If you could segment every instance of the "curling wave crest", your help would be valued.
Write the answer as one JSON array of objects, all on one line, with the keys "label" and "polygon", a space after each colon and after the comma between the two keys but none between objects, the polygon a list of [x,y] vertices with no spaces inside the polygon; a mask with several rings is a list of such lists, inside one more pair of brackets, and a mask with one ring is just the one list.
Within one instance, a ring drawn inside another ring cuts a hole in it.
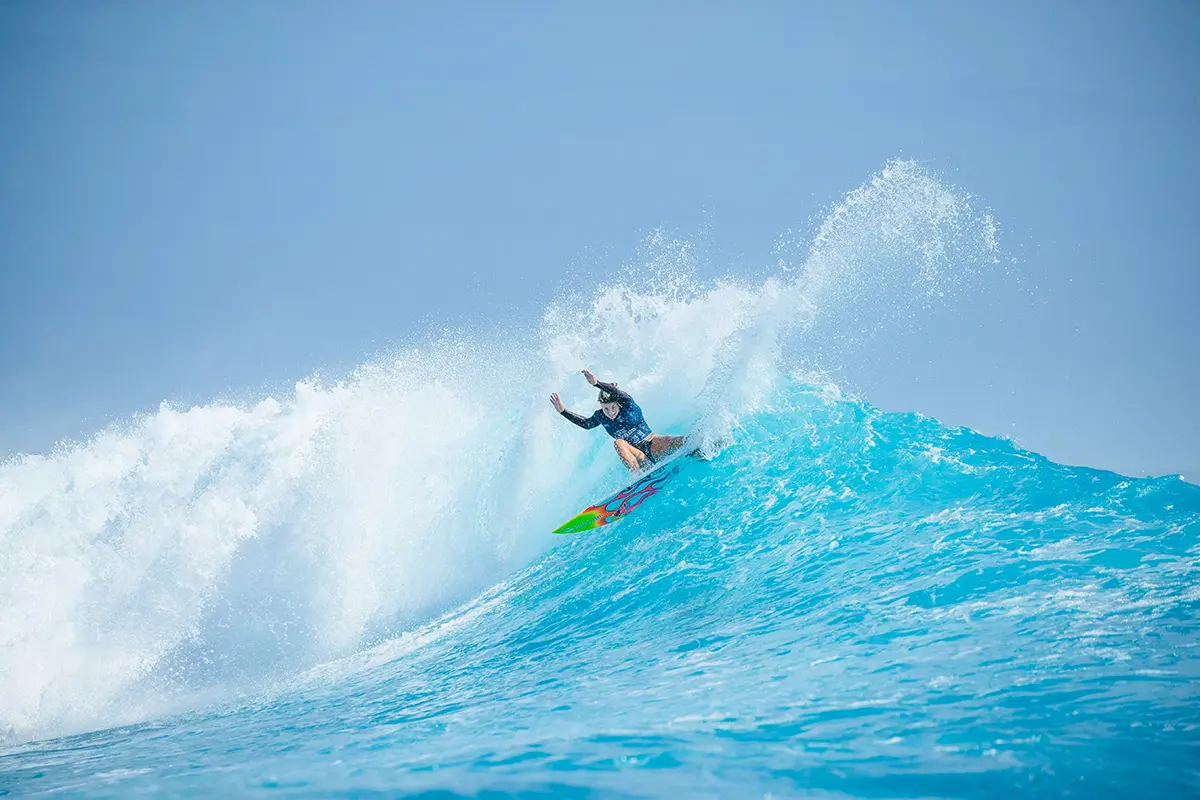
[{"label": "curling wave crest", "polygon": [[[632,268],[591,297],[559,297],[533,329],[448,333],[367,363],[340,382],[300,381],[291,394],[252,403],[159,409],[44,456],[18,456],[0,469],[0,730],[10,742],[80,733],[71,762],[55,760],[27,742],[0,758],[0,773],[28,788],[168,789],[170,757],[201,765],[207,792],[244,790],[269,774],[315,793],[349,785],[371,788],[626,790],[633,769],[645,794],[794,792],[800,788],[870,794],[976,793],[983,780],[998,793],[1052,787],[1071,769],[1107,786],[1138,786],[1138,761],[1154,760],[1163,790],[1181,788],[1175,771],[1196,741],[1198,489],[1176,479],[1141,480],[1054,464],[1011,443],[848,398],[820,374],[887,326],[918,324],[925,310],[1000,269],[996,223],[967,196],[910,161],[895,161],[833,208],[809,243],[781,239],[774,273],[760,282],[697,280],[690,243],[652,235]],[[622,380],[660,431],[694,430],[707,443],[730,442],[714,461],[687,468],[650,513],[632,517],[608,533],[557,540],[547,532],[622,477],[607,441],[561,424],[545,400],[556,389],[575,407],[589,402],[578,368]],[[256,756],[217,764],[232,747]]]}]

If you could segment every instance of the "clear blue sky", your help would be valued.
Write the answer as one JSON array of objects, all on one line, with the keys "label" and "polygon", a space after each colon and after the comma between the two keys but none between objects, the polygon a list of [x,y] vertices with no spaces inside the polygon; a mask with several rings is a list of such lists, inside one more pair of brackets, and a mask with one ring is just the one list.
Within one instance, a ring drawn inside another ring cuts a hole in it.
[{"label": "clear blue sky", "polygon": [[916,158],[979,197],[1003,224],[1003,243],[1038,289],[996,298],[965,334],[952,316],[931,318],[908,368],[860,378],[875,402],[1010,436],[1057,459],[1139,472],[1200,474],[1200,321],[1200,224],[1200,5],[1190,2],[550,3],[10,2],[0,8],[0,454],[40,451],[170,398],[187,403],[284,385],[316,369],[352,367],[378,346],[405,339],[428,318],[535,316],[558,288],[562,270],[587,254],[606,253],[619,264],[650,228],[707,229],[726,269],[765,264],[780,233],[800,227],[895,156]]}]

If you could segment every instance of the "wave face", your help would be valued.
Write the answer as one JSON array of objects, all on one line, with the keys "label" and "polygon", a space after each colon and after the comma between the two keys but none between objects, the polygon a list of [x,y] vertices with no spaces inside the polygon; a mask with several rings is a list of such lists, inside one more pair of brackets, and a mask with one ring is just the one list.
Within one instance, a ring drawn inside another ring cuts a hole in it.
[{"label": "wave face", "polygon": [[[1013,444],[912,414],[882,413],[810,371],[919,315],[996,268],[995,224],[965,196],[910,162],[895,162],[833,209],[800,260],[781,244],[779,273],[760,284],[700,284],[688,276],[689,246],[655,236],[634,269],[590,298],[564,298],[546,310],[539,330],[451,334],[371,363],[340,384],[300,383],[288,398],[152,413],[46,456],[20,456],[0,469],[0,724],[9,743],[0,758],[0,790],[70,790],[79,794],[422,791],[536,793],[558,796],[958,795],[1191,793],[1197,791],[1200,489],[1176,478],[1140,479],[1054,464]],[[579,431],[550,413],[545,395],[558,388],[570,407],[591,407],[578,367],[621,379],[660,431],[692,429],[716,457],[687,467],[650,506],[613,528],[562,539],[547,532],[623,479],[607,439]]]}]

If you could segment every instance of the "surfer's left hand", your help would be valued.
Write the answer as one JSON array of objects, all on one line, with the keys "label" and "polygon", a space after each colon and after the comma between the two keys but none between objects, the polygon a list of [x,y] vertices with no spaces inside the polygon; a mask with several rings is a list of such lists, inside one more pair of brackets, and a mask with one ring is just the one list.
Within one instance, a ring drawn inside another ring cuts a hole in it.
[{"label": "surfer's left hand", "polygon": [[597,382],[597,378],[593,373],[586,369],[581,370],[583,375],[592,386],[595,386]]}]

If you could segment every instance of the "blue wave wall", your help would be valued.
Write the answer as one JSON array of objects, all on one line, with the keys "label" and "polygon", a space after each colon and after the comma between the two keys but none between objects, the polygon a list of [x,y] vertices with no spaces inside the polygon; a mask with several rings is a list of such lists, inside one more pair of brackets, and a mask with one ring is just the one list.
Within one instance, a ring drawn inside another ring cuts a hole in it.
[{"label": "blue wave wall", "polygon": [[[639,265],[642,285],[616,280],[592,298],[566,298],[547,309],[538,331],[499,336],[449,335],[366,365],[343,383],[300,382],[291,397],[150,413],[45,456],[21,456],[0,467],[1,722],[10,746],[0,758],[0,788],[108,794],[277,791],[325,795],[358,791],[539,792],[553,796],[755,796],[820,792],[857,796],[1010,795],[1016,791],[1185,794],[1196,790],[1199,489],[1176,478],[1140,479],[1055,464],[1014,444],[912,414],[884,413],[798,368],[791,342],[831,357],[852,338],[835,335],[870,285],[883,288],[902,316],[947,293],[995,253],[994,225],[960,194],[909,162],[895,162],[832,211],[802,263],[758,284],[693,282],[675,242]],[[569,427],[549,411],[546,394],[559,388],[570,406],[591,401],[577,367],[623,378],[661,431],[690,429],[707,442],[728,441],[713,461],[689,465],[652,504],[615,527],[562,540],[547,532],[623,478],[608,443]]]}]

